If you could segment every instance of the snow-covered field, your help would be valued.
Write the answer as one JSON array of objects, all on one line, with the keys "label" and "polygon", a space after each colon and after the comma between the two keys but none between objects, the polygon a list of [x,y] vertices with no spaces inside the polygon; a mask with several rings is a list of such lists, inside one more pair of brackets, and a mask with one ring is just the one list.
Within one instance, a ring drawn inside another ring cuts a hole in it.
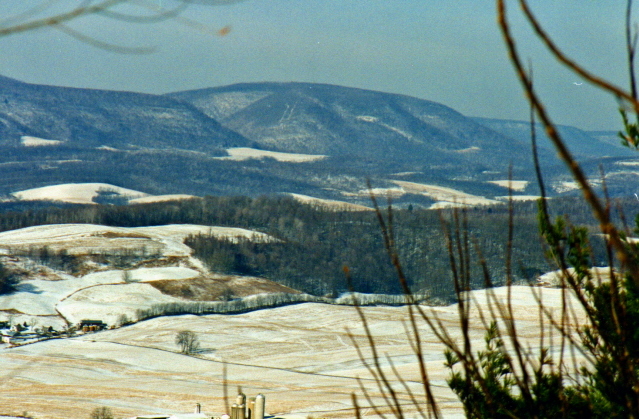
[{"label": "snow-covered field", "polygon": [[173,201],[189,199],[198,198],[198,197],[192,195],[182,194],[170,194],[166,195],[162,195],[146,196],[138,198],[129,199],[128,204],[141,204],[157,202]]},{"label": "snow-covered field", "polygon": [[[199,225],[173,225],[127,228],[85,224],[58,224],[31,227],[0,233],[0,253],[7,255],[30,272],[30,276],[22,280],[16,293],[0,296],[0,320],[11,318],[15,322],[34,322],[39,326],[52,326],[60,331],[65,319],[73,325],[83,319],[99,319],[110,325],[116,325],[121,314],[135,320],[135,310],[148,308],[155,304],[185,300],[165,295],[149,284],[154,281],[167,280],[184,281],[203,277],[216,279],[199,261],[191,256],[191,249],[182,242],[187,236],[201,234],[232,239],[243,238],[267,242],[275,239],[265,234],[240,228],[203,226]],[[106,266],[95,265],[93,271],[79,276],[74,276],[14,257],[34,248],[46,247],[52,251],[63,250],[75,256],[97,255],[120,252],[126,250],[152,255],[153,260],[162,266],[140,267],[124,270],[113,269]]]},{"label": "snow-covered field", "polygon": [[403,189],[406,193],[421,194],[425,195],[439,202],[432,206],[433,209],[453,206],[466,205],[490,205],[499,203],[499,201],[492,200],[487,198],[470,194],[450,188],[433,185],[402,181],[392,181]]},{"label": "snow-covered field", "polygon": [[20,312],[27,316],[34,316],[39,326],[60,326],[61,320],[52,316],[61,315],[72,324],[76,324],[81,320],[86,318],[99,319],[110,325],[115,325],[120,315],[125,314],[131,319],[135,319],[135,310],[147,308],[157,303],[184,301],[180,299],[164,295],[146,282],[158,280],[171,280],[188,279],[198,277],[201,273],[192,269],[181,267],[160,267],[156,268],[140,268],[127,271],[133,281],[140,281],[140,283],[125,283],[123,271],[115,270],[94,273],[79,277],[70,276],[66,279],[56,281],[44,280],[31,280],[22,282],[18,287],[18,292],[0,297],[0,310]]},{"label": "snow-covered field", "polygon": [[[537,279],[538,283],[542,285],[553,286],[561,286],[562,282],[562,278],[563,274],[561,270],[554,271],[548,272],[542,275]],[[610,281],[611,275],[611,267],[592,267],[590,271],[595,282],[601,281],[604,282]],[[574,268],[568,268],[567,271],[572,275],[574,275]],[[614,273],[614,269],[612,272]]]},{"label": "snow-covered field", "polygon": [[525,190],[529,183],[528,181],[506,180],[498,180],[494,181],[490,181],[487,183],[492,183],[503,187],[508,188],[514,191],[521,191]]},{"label": "snow-covered field", "polygon": [[[40,419],[87,417],[96,406],[109,406],[117,418],[140,414],[192,412],[196,403],[201,403],[204,412],[219,415],[224,411],[224,363],[226,363],[228,392],[232,396],[239,385],[248,396],[264,393],[268,412],[279,417],[296,418],[353,417],[351,393],[358,393],[360,406],[366,405],[357,381],[358,376],[364,387],[370,390],[375,404],[384,405],[348,334],[353,335],[363,349],[364,356],[371,361],[362,325],[354,308],[309,303],[235,315],[182,316],[158,318],[122,328],[69,339],[52,340],[26,346],[0,349],[0,375],[3,385],[0,394],[0,414],[15,414],[27,411]],[[416,359],[404,334],[407,310],[401,307],[365,307],[364,312],[381,354],[387,355],[413,392],[422,394]],[[519,332],[534,351],[539,345],[539,312],[532,291],[543,292],[543,302],[550,307],[561,307],[561,290],[555,289],[512,287],[514,316]],[[425,356],[435,395],[446,418],[463,418],[460,404],[444,383],[449,373],[443,367],[443,349],[425,324],[420,327]],[[174,339],[179,330],[193,330],[200,338],[202,351],[195,357],[178,354]],[[453,337],[461,335],[457,322],[457,306],[425,308],[437,316]],[[479,315],[474,313],[471,334],[477,350],[484,349],[483,334]],[[388,361],[381,360],[406,405],[407,417],[413,417],[415,413],[404,390],[388,367]],[[483,306],[489,297],[485,290],[469,293],[472,300]],[[497,299],[503,301],[507,296],[506,288],[492,289]],[[363,407],[363,415],[374,417],[371,409]]]},{"label": "snow-covered field", "polygon": [[[571,191],[580,189],[580,187],[576,181],[569,180],[571,181],[566,181],[556,182],[552,184],[553,190],[558,193],[563,193]],[[600,179],[593,178],[588,180],[589,184],[592,186],[598,186],[602,183]]]},{"label": "snow-covered field", "polygon": [[21,136],[20,143],[24,146],[29,147],[52,146],[58,145],[63,142],[59,140],[53,140],[30,136]]},{"label": "snow-covered field", "polygon": [[129,203],[145,203],[166,201],[196,198],[194,196],[178,194],[172,195],[152,195],[142,192],[104,183],[74,183],[72,184],[60,184],[25,190],[12,193],[12,195],[15,199],[27,201],[39,200],[64,202],[76,204],[95,204],[93,199],[97,197],[102,193],[107,192],[115,196],[127,199]]},{"label": "snow-covered field", "polygon": [[234,160],[239,161],[251,159],[272,158],[280,162],[299,163],[310,162],[326,158],[328,156],[322,155],[316,155],[300,154],[280,152],[262,150],[242,147],[232,148],[227,149],[228,157],[221,157],[218,159]]},{"label": "snow-covered field", "polygon": [[[192,412],[196,403],[201,403],[205,413],[223,414],[225,387],[231,396],[239,385],[247,395],[265,394],[269,414],[294,419],[353,417],[351,394],[357,392],[364,416],[375,417],[362,396],[358,377],[377,405],[385,404],[349,336],[354,336],[368,362],[372,361],[361,322],[353,307],[307,303],[234,315],[177,316],[156,318],[125,327],[64,339],[55,339],[14,347],[0,344],[0,415],[21,415],[24,411],[40,419],[88,417],[94,408],[107,405],[118,418],[136,415]],[[0,233],[0,254],[14,264],[26,263],[20,251],[36,248],[65,249],[74,256],[143,248],[156,253],[155,264],[134,267],[125,271],[95,264],[93,271],[76,276],[33,264],[33,276],[20,284],[18,293],[0,297],[0,318],[61,329],[65,320],[74,324],[83,319],[97,319],[116,326],[124,315],[133,320],[137,309],[186,299],[160,292],[154,285],[161,281],[175,284],[217,279],[195,259],[183,241],[190,233],[245,238],[269,242],[276,239],[258,232],[236,228],[183,225],[124,228],[80,224],[38,226]],[[381,354],[386,354],[412,391],[420,395],[419,369],[404,331],[407,318],[406,307],[364,307],[365,314]],[[561,307],[561,290],[545,288],[512,287],[514,311],[518,329],[533,351],[539,346],[539,312],[532,291],[543,292],[543,303],[550,307]],[[449,373],[443,368],[443,347],[424,323],[420,327],[425,356],[434,391],[446,418],[463,418],[459,403],[444,383]],[[184,329],[196,332],[202,344],[197,356],[180,355],[174,342],[176,334]],[[456,306],[424,308],[439,318],[453,336],[460,336]],[[483,332],[478,313],[473,313],[472,338],[483,350]],[[243,278],[232,280],[225,278],[222,286],[236,285],[257,290],[255,279]],[[390,379],[401,392],[408,418],[415,413],[397,377]],[[488,300],[488,291],[473,291],[469,298],[481,305]],[[506,298],[506,288],[492,289],[497,300]],[[385,358],[386,373],[394,377]]]},{"label": "snow-covered field", "polygon": [[298,201],[306,204],[310,204],[320,206],[324,208],[331,209],[338,211],[371,211],[372,209],[368,207],[361,205],[354,204],[342,201],[323,199],[308,196],[299,194],[295,194],[291,193],[290,195]]},{"label": "snow-covered field", "polygon": [[138,249],[146,246],[149,252],[159,250],[163,256],[188,256],[192,250],[182,243],[188,235],[209,235],[217,237],[254,239],[260,241],[270,241],[275,239],[266,234],[241,228],[208,226],[183,224],[143,227],[116,227],[88,224],[52,224],[13,230],[0,233],[0,249],[26,249],[47,246],[51,248],[63,248],[72,254],[98,254],[109,249]]},{"label": "snow-covered field", "polygon": [[[397,187],[391,188],[377,188],[370,191],[367,190],[359,192],[358,196],[364,196],[372,193],[377,196],[384,197],[398,198],[405,194],[419,194],[427,196],[436,201],[429,209],[438,209],[464,206],[489,205],[499,204],[511,198],[506,196],[493,199],[489,199],[485,197],[469,194],[459,190],[440,186],[403,181],[393,180]],[[524,191],[528,184],[528,181],[517,181],[500,180],[489,182],[516,191]],[[539,196],[527,195],[513,195],[512,200],[519,201],[534,200],[539,198]]]},{"label": "snow-covered field", "polygon": [[112,191],[117,194],[131,198],[147,196],[147,194],[141,192],[102,183],[85,183],[81,184],[62,184],[30,189],[16,192],[12,194],[16,199],[29,201],[32,200],[48,200],[59,201],[78,204],[89,204],[93,203],[92,199],[98,196],[100,190],[105,190]]},{"label": "snow-covered field", "polygon": [[502,202],[495,200],[470,194],[450,188],[434,185],[425,184],[396,180],[392,180],[398,187],[388,188],[377,188],[370,190],[362,190],[356,195],[361,196],[367,196],[371,193],[377,196],[384,197],[398,198],[406,194],[417,194],[426,196],[438,201],[429,208],[434,209],[465,206],[470,205],[488,205],[499,204]]}]

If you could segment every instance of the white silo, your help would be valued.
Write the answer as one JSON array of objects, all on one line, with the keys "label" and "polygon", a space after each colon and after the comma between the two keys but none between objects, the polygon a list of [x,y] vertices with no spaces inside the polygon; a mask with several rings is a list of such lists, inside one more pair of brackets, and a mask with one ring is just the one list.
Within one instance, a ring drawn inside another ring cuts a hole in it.
[{"label": "white silo", "polygon": [[265,413],[265,399],[264,395],[260,394],[258,394],[255,399],[255,408],[251,419],[264,419]]},{"label": "white silo", "polygon": [[247,405],[246,419],[250,419],[254,418],[255,406],[255,402],[256,398],[254,397],[250,397],[248,402]]}]

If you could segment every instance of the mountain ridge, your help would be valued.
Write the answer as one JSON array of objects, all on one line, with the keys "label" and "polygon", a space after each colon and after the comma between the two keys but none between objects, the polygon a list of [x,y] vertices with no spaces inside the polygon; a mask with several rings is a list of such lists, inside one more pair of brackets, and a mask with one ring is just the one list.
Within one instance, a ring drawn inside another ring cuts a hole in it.
[{"label": "mountain ridge", "polygon": [[[515,193],[534,196],[537,192],[529,144],[524,134],[526,123],[517,121],[509,132],[503,121],[467,117],[444,104],[404,95],[326,84],[300,83],[245,83],[159,95],[31,84],[0,76],[0,195],[62,183],[106,183],[155,195],[175,194],[208,195],[250,195],[289,193],[367,205],[367,182],[380,190],[398,191],[397,181],[449,188],[491,200],[507,193],[503,183],[509,176],[526,186]],[[617,164],[628,157],[609,144],[573,127],[567,127],[568,140],[578,145],[588,143],[582,156],[593,169],[602,163],[607,173],[623,171],[620,182],[608,186],[617,193],[627,193],[635,173]],[[577,193],[563,184],[571,180],[550,147],[540,147],[540,156],[551,185],[551,194]],[[433,199],[420,186],[403,190],[397,205],[433,205]],[[309,156],[291,159],[267,151]],[[602,159],[603,144],[615,156]],[[247,149],[242,159],[228,149]]]},{"label": "mountain ridge", "polygon": [[[622,146],[618,138],[616,142],[603,141],[598,138],[604,136],[609,137],[613,133],[605,131],[597,132],[588,132],[572,126],[558,124],[556,128],[564,140],[567,146],[575,155],[585,157],[596,155],[601,157],[606,156],[627,157],[636,154],[631,150]],[[507,136],[524,141],[530,142],[530,122],[514,120],[476,117],[471,117],[475,121]],[[539,138],[539,147],[554,150],[554,146],[546,134],[544,127],[540,122],[535,124],[536,133]]]},{"label": "mountain ridge", "polygon": [[[483,147],[494,148],[497,142],[508,142],[505,137],[467,118],[450,107],[434,102],[408,96],[326,84],[294,83],[262,83],[250,84],[243,83],[233,85],[174,93],[169,95],[189,102],[211,116],[218,116],[223,124],[239,132],[265,148],[296,153],[346,155],[363,154],[367,157],[393,152],[396,158],[413,161],[421,153],[444,153],[445,159],[469,161],[454,154],[475,147],[479,149]],[[497,150],[482,157],[497,163],[499,159],[492,156]],[[516,144],[516,148],[523,150],[524,145]],[[220,109],[232,109],[223,114]]]},{"label": "mountain ridge", "polygon": [[209,118],[194,107],[184,102],[178,102],[164,96],[131,92],[49,86],[25,83],[2,76],[0,80],[0,143],[7,145],[17,145],[18,138],[26,135],[62,141],[79,146],[98,146],[128,147],[132,144],[150,147],[176,146],[183,142],[180,137],[190,138],[190,147],[220,153],[223,148],[233,146],[251,146],[251,142],[222,126],[216,121]]}]

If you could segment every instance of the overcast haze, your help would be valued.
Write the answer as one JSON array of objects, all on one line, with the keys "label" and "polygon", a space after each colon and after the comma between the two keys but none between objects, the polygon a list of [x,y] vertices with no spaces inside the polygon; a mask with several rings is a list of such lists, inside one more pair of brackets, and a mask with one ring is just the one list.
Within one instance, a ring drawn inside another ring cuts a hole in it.
[{"label": "overcast haze", "polygon": [[[156,52],[148,55],[124,55],[90,46],[52,28],[0,38],[0,74],[33,83],[157,93],[217,86],[241,82],[288,81],[327,83],[410,95],[442,103],[470,116],[526,120],[528,112],[522,93],[506,55],[496,23],[494,2],[490,0],[248,0],[215,6],[213,1],[200,0],[188,8],[180,18],[150,25],[126,23],[99,16],[81,18],[69,24],[73,29],[98,40],[128,47],[157,47]],[[572,57],[623,86],[627,85],[623,30],[625,2],[592,0],[535,0],[533,9],[553,37]],[[613,99],[586,85],[577,86],[577,77],[552,62],[525,27],[515,4],[511,2],[510,13],[524,56],[533,62],[536,83],[556,122],[591,130],[619,129],[617,105]],[[5,19],[21,12],[37,1],[0,0],[0,16]],[[78,0],[61,0],[38,16],[68,9],[78,4]],[[147,0],[144,4],[169,8],[175,6],[175,0]],[[144,8],[129,6],[116,9],[123,12],[144,13]],[[217,33],[225,27],[231,31],[224,36]]]}]

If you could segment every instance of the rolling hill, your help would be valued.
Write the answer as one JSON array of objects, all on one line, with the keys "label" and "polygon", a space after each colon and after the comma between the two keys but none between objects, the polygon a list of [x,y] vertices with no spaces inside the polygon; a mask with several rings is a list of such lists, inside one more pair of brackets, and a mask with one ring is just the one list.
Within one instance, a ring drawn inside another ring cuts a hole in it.
[{"label": "rolling hill", "polygon": [[[89,224],[52,224],[8,231],[0,233],[0,252],[3,256],[3,264],[16,272],[21,272],[23,277],[15,293],[0,296],[0,320],[6,320],[6,315],[12,315],[14,322],[34,323],[41,327],[53,326],[59,330],[63,324],[72,325],[87,317],[98,317],[110,325],[118,325],[122,315],[135,320],[137,310],[149,308],[155,304],[196,300],[216,301],[225,290],[239,297],[262,292],[298,292],[262,278],[240,277],[212,273],[197,259],[191,256],[192,250],[182,242],[189,235],[205,234],[232,239],[242,238],[263,242],[273,241],[273,238],[259,232],[238,228],[181,224],[132,228],[112,227]],[[199,297],[184,296],[180,289],[193,287],[195,283]]]}]

